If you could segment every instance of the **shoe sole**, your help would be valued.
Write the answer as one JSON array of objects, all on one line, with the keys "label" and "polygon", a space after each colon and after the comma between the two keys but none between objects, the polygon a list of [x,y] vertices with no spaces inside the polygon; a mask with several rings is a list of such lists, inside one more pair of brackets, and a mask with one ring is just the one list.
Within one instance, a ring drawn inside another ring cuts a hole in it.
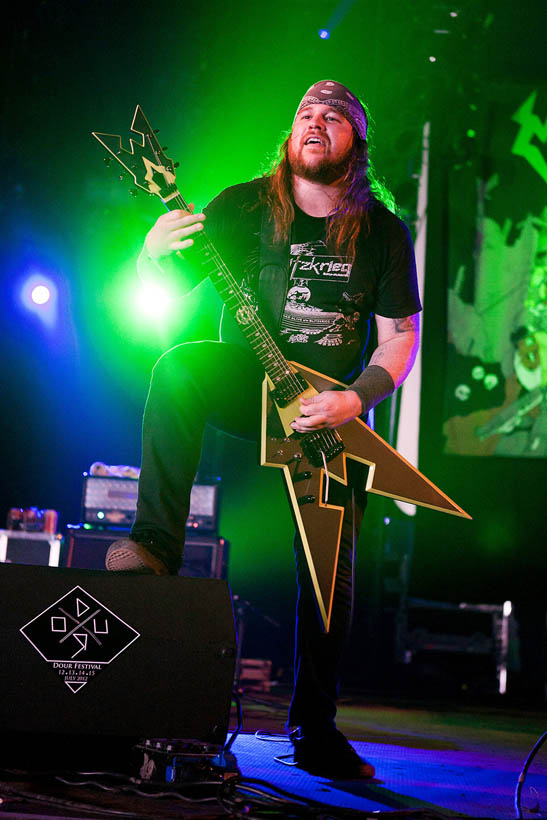
[{"label": "shoe sole", "polygon": [[140,556],[133,550],[121,547],[112,550],[107,553],[105,564],[107,570],[114,571],[128,571],[132,570],[137,571],[148,570],[152,571],[152,568],[148,566]]},{"label": "shoe sole", "polygon": [[130,571],[144,573],[152,573],[156,575],[169,575],[168,569],[161,560],[152,554],[145,548],[133,542],[128,543],[122,539],[119,543],[112,544],[108,550],[105,559],[105,565],[107,570],[112,571]]}]

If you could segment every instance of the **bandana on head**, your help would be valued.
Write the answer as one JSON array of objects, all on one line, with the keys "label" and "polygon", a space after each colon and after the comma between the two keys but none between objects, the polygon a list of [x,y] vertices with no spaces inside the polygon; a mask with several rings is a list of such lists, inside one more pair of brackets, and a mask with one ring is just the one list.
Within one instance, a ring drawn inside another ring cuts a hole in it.
[{"label": "bandana on head", "polygon": [[299,105],[295,115],[295,119],[301,109],[312,104],[326,104],[338,109],[352,125],[361,139],[366,140],[367,130],[367,119],[365,111],[359,100],[343,85],[335,81],[326,80],[318,82],[309,88]]}]

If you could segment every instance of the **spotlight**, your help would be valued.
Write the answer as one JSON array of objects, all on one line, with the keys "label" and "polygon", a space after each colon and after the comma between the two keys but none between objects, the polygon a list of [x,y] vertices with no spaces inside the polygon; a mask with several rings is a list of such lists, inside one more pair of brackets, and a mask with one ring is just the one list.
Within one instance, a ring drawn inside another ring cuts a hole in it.
[{"label": "spotlight", "polygon": [[430,62],[436,62],[436,59],[438,59],[434,56],[430,56],[429,59]]},{"label": "spotlight", "polygon": [[38,284],[32,288],[31,295],[31,299],[34,304],[39,305],[45,305],[51,298],[51,292],[49,288],[44,284]]},{"label": "spotlight", "polygon": [[326,29],[322,29],[317,33],[319,33],[319,37],[324,40],[325,40],[330,38],[330,32]]},{"label": "spotlight", "polygon": [[168,312],[171,306],[171,298],[166,289],[158,285],[147,283],[140,288],[137,294],[137,305],[140,312],[151,319],[157,319],[164,318]]},{"label": "spotlight", "polygon": [[33,272],[24,279],[20,293],[20,297],[24,308],[35,314],[43,323],[51,327],[55,324],[57,316],[57,305],[58,299],[57,288],[55,284],[49,277],[45,276],[40,272]]}]

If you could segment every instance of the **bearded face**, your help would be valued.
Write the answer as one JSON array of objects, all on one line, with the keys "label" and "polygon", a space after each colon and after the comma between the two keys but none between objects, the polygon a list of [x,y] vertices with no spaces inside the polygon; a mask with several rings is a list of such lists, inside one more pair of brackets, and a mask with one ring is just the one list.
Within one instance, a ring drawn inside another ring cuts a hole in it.
[{"label": "bearded face", "polygon": [[288,156],[291,169],[294,174],[310,181],[326,184],[332,184],[343,177],[347,169],[354,140],[354,132],[350,123],[335,109],[325,104],[313,104],[301,110],[296,119],[289,139]]}]

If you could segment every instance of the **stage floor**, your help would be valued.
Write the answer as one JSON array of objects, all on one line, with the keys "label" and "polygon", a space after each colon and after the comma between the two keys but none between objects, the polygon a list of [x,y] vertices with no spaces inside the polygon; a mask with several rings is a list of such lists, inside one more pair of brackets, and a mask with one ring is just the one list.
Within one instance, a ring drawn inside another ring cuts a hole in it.
[{"label": "stage floor", "polygon": [[[233,773],[226,776],[223,784],[180,785],[178,798],[160,786],[139,789],[138,784],[97,775],[67,776],[72,785],[48,778],[6,774],[0,785],[0,818],[43,818],[152,817],[156,818],[279,817],[333,818],[354,816],[445,817],[462,816],[503,820],[516,817],[514,799],[518,776],[533,746],[547,728],[547,712],[507,706],[502,702],[485,704],[366,701],[361,697],[346,698],[341,702],[338,725],[351,740],[357,751],[376,766],[376,777],[370,781],[330,780],[310,775],[290,765],[291,745],[284,739],[283,728],[287,696],[249,693],[242,697],[243,728],[231,747]],[[522,788],[522,817],[547,818],[547,742],[533,759]],[[275,760],[286,755],[285,763]],[[218,802],[219,790],[224,799]]]}]

